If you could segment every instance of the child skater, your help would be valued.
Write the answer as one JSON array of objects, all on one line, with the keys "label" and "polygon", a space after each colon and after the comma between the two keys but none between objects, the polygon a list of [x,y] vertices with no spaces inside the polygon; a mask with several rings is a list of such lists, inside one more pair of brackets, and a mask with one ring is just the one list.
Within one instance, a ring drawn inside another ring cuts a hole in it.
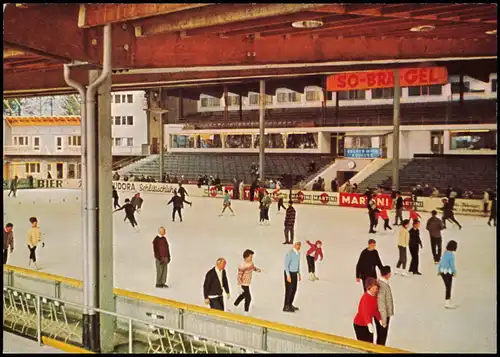
[{"label": "child skater", "polygon": [[235,215],[234,212],[231,207],[231,201],[229,191],[226,189],[225,191],[223,205],[223,209],[220,215],[218,216],[223,216],[224,213],[227,207],[231,212],[233,217]]},{"label": "child skater", "polygon": [[306,242],[310,247],[308,251],[307,250],[306,258],[308,266],[309,276],[309,280],[314,281],[319,279],[315,274],[315,263],[318,259],[320,256],[322,261],[323,259],[322,243],[319,239],[314,244],[307,240]]},{"label": "child skater", "polygon": [[134,229],[138,232],[139,232],[139,227],[134,215],[135,211],[135,209],[133,205],[131,203],[129,198],[125,199],[125,204],[120,208],[113,211],[113,213],[117,212],[118,211],[125,210],[125,217],[124,222],[128,219]]},{"label": "child skater", "polygon": [[377,215],[377,219],[376,217],[377,223],[379,217],[383,219],[384,221],[384,230],[388,230],[386,229],[392,230],[392,229],[389,224],[389,218],[388,213],[386,208],[381,207],[378,212]]},{"label": "child skater", "polygon": [[412,220],[413,224],[416,221],[420,221],[421,219],[421,217],[419,213],[415,211],[411,206],[408,210],[409,210],[409,219]]},{"label": "child skater", "polygon": [[245,316],[247,316],[249,309],[251,300],[250,287],[252,276],[253,271],[262,272],[262,270],[256,267],[253,262],[253,257],[254,253],[251,249],[246,249],[243,254],[244,261],[240,265],[238,268],[238,272],[237,279],[238,284],[241,288],[241,293],[235,301],[234,306],[236,307],[240,304],[242,300],[245,300],[244,308],[245,312]]}]

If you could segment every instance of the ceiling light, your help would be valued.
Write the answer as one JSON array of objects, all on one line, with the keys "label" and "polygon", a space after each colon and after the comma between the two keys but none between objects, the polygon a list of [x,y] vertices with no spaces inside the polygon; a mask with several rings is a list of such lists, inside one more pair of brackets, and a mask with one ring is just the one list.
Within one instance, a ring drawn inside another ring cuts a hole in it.
[{"label": "ceiling light", "polygon": [[420,26],[417,26],[410,29],[410,31],[415,32],[423,32],[430,31],[435,29],[435,26],[431,25],[424,25]]},{"label": "ceiling light", "polygon": [[486,34],[491,35],[497,35],[497,31],[495,28],[494,30],[490,30],[485,32]]},{"label": "ceiling light", "polygon": [[323,22],[319,20],[306,20],[304,21],[297,21],[292,23],[292,27],[297,28],[317,28],[323,26]]}]

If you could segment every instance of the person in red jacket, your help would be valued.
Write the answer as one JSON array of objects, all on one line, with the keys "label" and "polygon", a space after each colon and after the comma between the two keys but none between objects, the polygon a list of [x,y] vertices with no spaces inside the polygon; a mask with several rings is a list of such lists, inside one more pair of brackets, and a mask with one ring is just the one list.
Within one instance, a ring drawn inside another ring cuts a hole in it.
[{"label": "person in red jacket", "polygon": [[389,218],[388,213],[386,208],[379,208],[379,212],[377,214],[376,219],[378,223],[378,219],[381,218],[384,220],[384,230],[388,230],[386,229],[392,230],[392,229],[389,224]]},{"label": "person in red jacket", "polygon": [[309,274],[310,275],[309,280],[314,281],[319,279],[315,274],[315,263],[318,259],[320,256],[323,261],[322,242],[318,239],[314,244],[307,240],[306,242],[309,246],[310,247],[306,254],[306,258],[308,266]]},{"label": "person in red jacket", "polygon": [[377,318],[377,321],[381,322],[381,316],[378,307],[377,299],[378,283],[376,279],[371,277],[366,279],[366,291],[362,296],[360,300],[357,313],[354,319],[354,323],[353,324],[357,340],[373,343],[374,336],[373,333],[374,330],[373,325],[373,318]]},{"label": "person in red jacket", "polygon": [[411,206],[408,210],[409,210],[409,219],[413,221],[413,222],[422,220],[420,214],[415,211]]}]

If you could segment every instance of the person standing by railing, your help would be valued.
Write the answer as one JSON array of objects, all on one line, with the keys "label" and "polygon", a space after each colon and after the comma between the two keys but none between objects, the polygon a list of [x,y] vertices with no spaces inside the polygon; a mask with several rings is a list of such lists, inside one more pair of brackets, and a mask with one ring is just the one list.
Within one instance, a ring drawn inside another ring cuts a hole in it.
[{"label": "person standing by railing", "polygon": [[225,269],[226,265],[226,260],[222,257],[217,259],[215,267],[211,269],[206,273],[203,288],[205,303],[210,306],[210,308],[219,310],[224,311],[224,307],[223,290],[225,291],[228,299],[230,298],[229,286]]},{"label": "person standing by railing", "polygon": [[153,246],[154,254],[156,265],[156,288],[168,288],[168,285],[166,285],[168,270],[168,264],[170,263],[171,259],[168,241],[165,235],[167,230],[163,227],[160,227],[158,232],[159,234],[154,238],[153,242]]},{"label": "person standing by railing", "polygon": [[11,223],[7,223],[4,230],[3,235],[3,264],[5,265],[7,262],[9,251],[9,247],[10,249],[10,253],[12,253],[14,249],[14,241],[13,228],[13,224]]}]

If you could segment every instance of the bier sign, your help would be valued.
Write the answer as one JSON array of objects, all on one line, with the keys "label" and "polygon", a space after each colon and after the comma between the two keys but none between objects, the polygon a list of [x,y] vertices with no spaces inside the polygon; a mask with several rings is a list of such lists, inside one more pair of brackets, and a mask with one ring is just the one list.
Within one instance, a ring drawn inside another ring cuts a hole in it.
[{"label": "bier sign", "polygon": [[[394,69],[377,70],[354,72],[348,72],[340,73],[328,76],[327,81],[327,91],[334,91],[357,90],[380,88],[394,88]],[[400,87],[423,86],[444,84],[448,83],[448,73],[446,67],[424,67],[420,68],[399,68],[399,79]]]}]

